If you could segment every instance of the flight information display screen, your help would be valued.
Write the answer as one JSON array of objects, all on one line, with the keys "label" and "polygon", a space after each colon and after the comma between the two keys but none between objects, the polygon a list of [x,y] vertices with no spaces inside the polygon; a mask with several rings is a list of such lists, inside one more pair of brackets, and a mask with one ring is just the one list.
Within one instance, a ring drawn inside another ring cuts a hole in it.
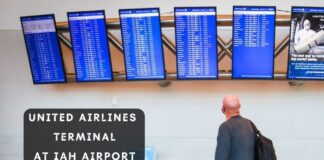
[{"label": "flight information display screen", "polygon": [[68,12],[68,19],[70,30],[70,34],[72,43],[77,82],[96,81],[110,81],[113,79],[110,55],[107,34],[105,14],[106,13],[102,10],[98,11],[72,12]]},{"label": "flight information display screen", "polygon": [[31,16],[21,17],[21,22],[26,46],[33,80],[34,84],[59,83],[67,82],[66,81],[65,73],[64,69],[62,56],[61,49],[56,30],[55,21],[54,15],[40,15],[36,16]]},{"label": "flight information display screen", "polygon": [[274,59],[275,37],[276,7],[272,7],[246,6],[233,6],[233,46],[232,79],[272,79],[274,72]]},{"label": "flight information display screen", "polygon": [[149,9],[125,9],[119,10],[121,27],[121,31],[123,43],[124,51],[124,56],[126,71],[126,76],[127,80],[158,80],[165,79],[165,74],[164,59],[162,42],[160,21],[159,10],[158,8],[151,8]]},{"label": "flight information display screen", "polygon": [[290,42],[288,64],[288,79],[323,80],[324,78],[324,8],[312,7],[292,7],[291,22],[290,38]]},{"label": "flight information display screen", "polygon": [[218,79],[217,47],[217,28],[216,11],[216,7],[192,7],[184,8],[175,8],[175,33],[176,39],[177,61],[177,75],[178,79]]}]

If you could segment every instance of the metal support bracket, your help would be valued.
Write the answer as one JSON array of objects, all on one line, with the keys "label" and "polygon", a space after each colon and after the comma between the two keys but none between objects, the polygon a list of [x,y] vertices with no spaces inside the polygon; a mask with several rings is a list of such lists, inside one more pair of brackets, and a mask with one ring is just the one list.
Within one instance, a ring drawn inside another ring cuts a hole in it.
[{"label": "metal support bracket", "polygon": [[[231,38],[227,43],[221,36],[217,36],[217,43],[220,48],[218,55],[218,60],[219,62],[223,60],[226,55],[232,60],[232,45],[233,43]],[[59,31],[58,36],[61,42],[65,45],[72,50],[72,46],[71,41],[62,33],[69,32],[68,25],[67,25],[57,27],[58,31]],[[109,42],[113,45],[123,54],[123,46],[121,41],[109,31],[107,31],[107,35]],[[280,41],[275,49],[275,57],[276,59],[289,44],[289,34]],[[165,46],[170,50],[173,55],[176,55],[176,48],[175,43],[170,40],[165,34],[162,34],[162,39],[164,47]],[[161,81],[157,84],[162,87],[166,87],[170,85],[172,80],[176,80],[176,74],[166,74],[167,81]],[[232,19],[218,19],[217,23],[219,27],[226,26],[231,26],[233,22],[232,23]],[[280,26],[289,27],[290,25],[290,19],[276,19],[276,26]],[[107,22],[107,28],[110,30],[116,30],[120,29],[120,22]],[[174,20],[161,20],[161,27],[163,28],[174,27]],[[219,74],[220,79],[231,79],[231,73],[224,72]],[[303,82],[297,81],[288,81],[289,85],[296,87],[302,86]],[[286,74],[274,74],[275,79],[280,80],[286,80]],[[114,74],[115,80],[119,81],[120,80],[125,81],[125,75],[118,74]]]}]

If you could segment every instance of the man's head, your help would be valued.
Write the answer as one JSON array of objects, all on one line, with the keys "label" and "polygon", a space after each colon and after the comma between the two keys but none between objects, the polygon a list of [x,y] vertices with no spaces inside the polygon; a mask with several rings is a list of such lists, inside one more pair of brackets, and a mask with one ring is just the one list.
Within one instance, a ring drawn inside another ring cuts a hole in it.
[{"label": "man's head", "polygon": [[305,20],[304,21],[303,26],[305,30],[308,30],[306,31],[310,30],[311,25],[309,20],[307,19]]},{"label": "man's head", "polygon": [[240,113],[240,105],[241,107],[239,100],[239,98],[233,95],[226,95],[225,97],[224,95],[223,102],[222,111],[225,115],[227,119],[229,119],[233,116],[241,114]]}]

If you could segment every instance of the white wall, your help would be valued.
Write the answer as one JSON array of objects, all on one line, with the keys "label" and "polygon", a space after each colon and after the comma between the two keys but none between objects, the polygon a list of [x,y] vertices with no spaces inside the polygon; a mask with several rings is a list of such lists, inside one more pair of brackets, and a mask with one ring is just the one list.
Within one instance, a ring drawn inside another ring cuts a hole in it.
[{"label": "white wall", "polygon": [[[102,108],[121,107],[133,107],[143,109],[146,115],[146,127],[147,145],[155,147],[159,160],[206,160],[213,159],[218,127],[224,118],[220,111],[221,97],[226,94],[231,93],[240,96],[242,101],[242,115],[255,121],[264,134],[273,139],[280,160],[307,160],[324,159],[322,152],[324,148],[324,115],[324,82],[307,82],[300,88],[292,88],[284,81],[196,81],[192,82],[188,81],[173,82],[169,88],[161,88],[154,82],[124,82],[102,83],[84,83],[80,84],[74,83],[55,85],[32,85],[32,81],[21,31],[0,31],[0,74],[0,159],[13,160],[22,159],[23,149],[23,112],[29,108]],[[119,96],[120,106],[111,106],[112,96]]]},{"label": "white wall", "polygon": [[[315,160],[324,159],[323,151],[324,147],[324,100],[324,82],[307,82],[300,88],[292,88],[284,81],[177,81],[167,88],[161,88],[154,82],[124,82],[102,83],[73,83],[57,85],[32,85],[32,81],[21,31],[15,29],[20,29],[19,16],[52,12],[56,14],[58,21],[65,20],[66,11],[77,10],[106,9],[108,17],[117,17],[117,8],[144,7],[158,6],[165,12],[171,11],[173,6],[204,5],[217,5],[220,13],[231,14],[231,5],[236,4],[243,4],[244,1],[197,1],[189,0],[181,2],[177,1],[149,0],[111,0],[107,1],[81,0],[31,0],[25,1],[11,0],[1,0],[0,5],[0,30],[8,29],[13,31],[0,31],[0,145],[0,160],[18,160],[23,159],[23,113],[28,108],[99,108],[132,107],[141,108],[146,113],[146,127],[147,145],[155,147],[158,160],[211,160],[214,156],[218,126],[223,122],[224,118],[220,111],[221,101],[222,96],[229,93],[236,94],[242,98],[242,115],[253,120],[264,134],[274,140],[279,160]],[[324,1],[320,0],[302,1],[261,1],[253,0],[248,4],[257,5],[276,5],[281,9],[289,10],[291,5],[324,6]],[[112,96],[119,96],[120,106],[111,106]]]}]

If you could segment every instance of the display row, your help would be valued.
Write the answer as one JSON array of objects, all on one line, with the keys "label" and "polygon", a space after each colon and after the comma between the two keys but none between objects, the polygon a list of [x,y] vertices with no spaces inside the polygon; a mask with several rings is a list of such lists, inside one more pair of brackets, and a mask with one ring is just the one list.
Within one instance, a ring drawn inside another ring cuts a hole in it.
[{"label": "display row", "polygon": [[[274,61],[276,14],[276,6],[234,6],[233,10],[232,79],[274,79]],[[216,7],[175,7],[174,11],[177,75],[177,79],[218,79],[217,22],[217,14]],[[146,8],[142,9],[119,9],[121,35],[123,44],[124,60],[127,80],[162,80],[166,78],[159,8]],[[69,12],[67,14],[77,82],[102,81],[113,81],[113,76],[105,14],[104,10],[94,11]],[[324,79],[324,8],[314,7],[292,7],[290,34],[290,42],[288,62],[287,79],[307,79],[320,80]],[[66,79],[61,49],[57,32],[55,19],[54,15],[21,16],[21,21],[31,70],[34,84],[55,83],[65,83]]]}]

